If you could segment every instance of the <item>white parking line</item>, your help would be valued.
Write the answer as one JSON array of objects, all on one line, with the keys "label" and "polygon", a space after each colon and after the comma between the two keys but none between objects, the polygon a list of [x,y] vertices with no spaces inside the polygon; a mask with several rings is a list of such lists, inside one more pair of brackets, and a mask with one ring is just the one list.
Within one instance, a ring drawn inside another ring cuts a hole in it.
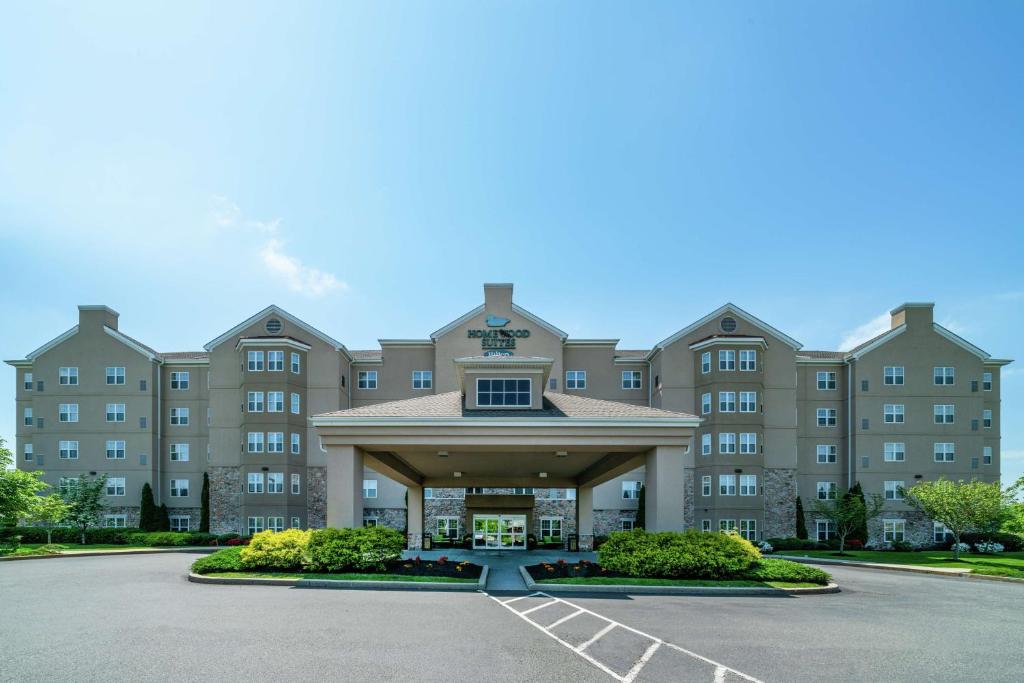
[{"label": "white parking line", "polygon": [[[537,592],[503,601],[481,590],[485,595],[504,607],[554,640],[622,683],[632,683],[662,645],[714,667],[713,683],[724,683],[726,675],[730,673],[752,683],[765,683],[761,680],[679,646],[638,630],[563,599],[554,597],[544,592]],[[620,628],[652,641],[626,674],[620,675],[588,653],[587,648],[615,628]],[[552,628],[582,614],[587,614],[608,623],[582,645],[575,646],[553,633]],[[560,619],[548,626],[544,626],[528,617],[529,613],[557,603],[561,603],[573,608],[574,612]],[[509,605],[514,602],[529,597],[549,597],[549,601],[521,612]]]}]

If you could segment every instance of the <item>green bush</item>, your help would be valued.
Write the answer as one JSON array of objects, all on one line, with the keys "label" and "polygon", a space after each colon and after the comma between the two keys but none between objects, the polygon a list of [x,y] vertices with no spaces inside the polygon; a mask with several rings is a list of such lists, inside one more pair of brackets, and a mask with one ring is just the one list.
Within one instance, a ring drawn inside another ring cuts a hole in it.
[{"label": "green bush", "polygon": [[388,562],[400,559],[406,540],[400,532],[384,527],[367,528],[323,529],[312,531],[308,546],[311,567],[314,571],[325,572],[368,571],[385,571]]},{"label": "green bush", "polygon": [[[86,543],[91,544],[104,544],[121,545],[128,544],[131,536],[141,532],[136,528],[91,528],[86,531]],[[47,543],[47,530],[43,527],[5,527],[0,530],[0,542],[12,535],[22,536],[21,543]],[[79,544],[81,539],[81,533],[77,528],[57,527],[52,530],[53,543]]]},{"label": "green bush", "polygon": [[207,574],[219,572],[242,571],[240,554],[243,547],[232,547],[220,550],[197,560],[192,564],[192,572],[199,574]]},{"label": "green bush", "polygon": [[137,533],[129,536],[129,543],[133,545],[152,546],[188,546],[190,534],[186,532],[151,532],[149,533]]},{"label": "green bush", "polygon": [[302,569],[308,558],[308,548],[311,532],[297,529],[289,529],[281,532],[266,531],[255,534],[248,546],[243,546],[240,555],[242,566],[246,569],[258,569],[288,571]]},{"label": "green bush", "polygon": [[614,532],[598,551],[599,563],[608,570],[635,577],[653,578],[708,579],[731,579],[750,569],[760,558],[760,553],[750,542],[734,534],[710,533],[695,531],[650,533],[643,530]]},{"label": "green bush", "polygon": [[815,567],[790,561],[770,558],[763,558],[743,574],[742,579],[761,581],[782,581],[798,583],[803,582],[827,585],[832,578],[829,574]]}]

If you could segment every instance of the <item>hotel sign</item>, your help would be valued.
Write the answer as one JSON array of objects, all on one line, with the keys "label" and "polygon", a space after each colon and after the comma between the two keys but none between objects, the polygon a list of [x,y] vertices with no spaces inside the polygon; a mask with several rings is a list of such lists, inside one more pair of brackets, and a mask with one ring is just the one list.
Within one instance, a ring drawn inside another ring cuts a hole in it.
[{"label": "hotel sign", "polygon": [[529,337],[531,332],[527,329],[504,329],[511,319],[496,316],[492,314],[487,316],[486,323],[489,329],[468,329],[467,336],[472,339],[480,338],[482,349],[516,349],[516,339]]}]

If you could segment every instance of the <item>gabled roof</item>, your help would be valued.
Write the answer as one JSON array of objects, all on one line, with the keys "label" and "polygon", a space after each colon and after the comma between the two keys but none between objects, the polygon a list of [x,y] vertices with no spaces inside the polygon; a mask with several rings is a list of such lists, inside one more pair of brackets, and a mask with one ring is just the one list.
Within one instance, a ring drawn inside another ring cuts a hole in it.
[{"label": "gabled roof", "polygon": [[[546,330],[552,334],[559,337],[564,342],[567,338],[569,334],[514,303],[512,305],[512,311]],[[485,311],[485,305],[481,304],[443,327],[430,334],[430,338],[434,340],[474,318]]]},{"label": "gabled roof", "polygon": [[59,344],[77,334],[80,326],[76,325],[75,326],[39,347],[33,351],[26,355],[26,360],[33,361],[38,357]]},{"label": "gabled roof", "polygon": [[656,352],[668,346],[689,334],[700,327],[725,314],[730,313],[763,330],[780,339],[795,350],[799,350],[803,345],[799,342],[732,303],[726,303],[724,305],[655,345],[647,357],[652,357]]},{"label": "gabled roof", "polygon": [[208,351],[212,351],[212,349],[236,335],[262,318],[271,314],[284,319],[337,350],[341,351],[347,356],[351,357],[348,351],[343,344],[286,311],[275,305],[271,305],[237,325],[203,346]]},{"label": "gabled roof", "polygon": [[121,342],[123,344],[136,351],[151,361],[161,361],[158,352],[123,333],[107,326],[102,327],[106,334]]},{"label": "gabled roof", "polygon": [[984,360],[990,359],[990,354],[967,341],[941,325],[933,322],[933,326],[936,333],[962,348]]}]

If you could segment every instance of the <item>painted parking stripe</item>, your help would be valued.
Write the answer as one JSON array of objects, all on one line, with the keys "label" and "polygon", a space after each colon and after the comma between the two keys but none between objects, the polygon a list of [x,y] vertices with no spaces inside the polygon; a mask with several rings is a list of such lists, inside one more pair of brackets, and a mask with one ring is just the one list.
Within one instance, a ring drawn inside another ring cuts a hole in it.
[{"label": "painted parking stripe", "polygon": [[595,642],[615,628],[617,624],[613,622],[607,625],[587,641],[582,644],[575,649],[576,652],[582,652]]},{"label": "painted parking stripe", "polygon": [[525,615],[536,611],[552,605],[559,604],[559,600],[551,600],[550,602],[544,603],[530,608],[522,611],[521,610],[520,614]]},{"label": "painted parking stripe", "polygon": [[561,618],[546,627],[549,629],[553,629],[558,626],[581,614],[585,614],[582,609],[578,609],[576,612],[572,613]]},{"label": "painted parking stripe", "polygon": [[623,683],[631,683],[662,644],[662,641],[655,641],[634,664],[628,673],[623,678]]}]

